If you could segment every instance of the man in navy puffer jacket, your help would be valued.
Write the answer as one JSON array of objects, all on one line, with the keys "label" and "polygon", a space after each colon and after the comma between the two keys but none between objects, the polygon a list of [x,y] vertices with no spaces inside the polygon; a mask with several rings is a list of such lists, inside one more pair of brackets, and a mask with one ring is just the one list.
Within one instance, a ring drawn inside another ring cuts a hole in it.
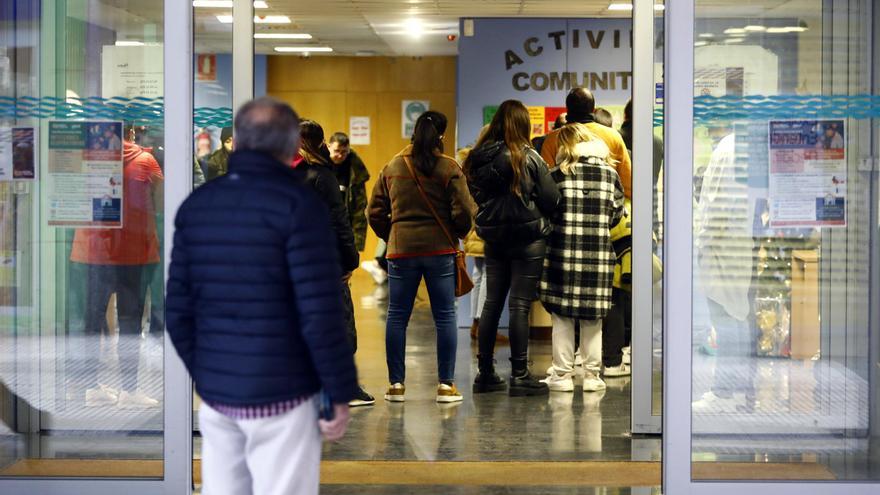
[{"label": "man in navy puffer jacket", "polygon": [[[268,97],[244,104],[235,120],[235,151],[230,157],[228,174],[202,186],[185,201],[177,214],[166,304],[168,333],[192,376],[203,403],[199,413],[203,444],[203,494],[317,494],[322,432],[329,441],[342,438],[349,418],[347,403],[358,393],[356,371],[345,331],[339,282],[341,276],[335,239],[324,202],[303,184],[303,175],[288,166],[299,145],[299,120],[288,105]],[[322,389],[331,398],[335,419],[319,422],[315,395]]]}]

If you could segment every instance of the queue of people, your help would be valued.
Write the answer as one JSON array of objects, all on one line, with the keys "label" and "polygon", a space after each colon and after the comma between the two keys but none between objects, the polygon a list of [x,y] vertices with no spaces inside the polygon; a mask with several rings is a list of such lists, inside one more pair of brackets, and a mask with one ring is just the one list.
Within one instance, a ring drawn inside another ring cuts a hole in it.
[{"label": "queue of people", "polygon": [[[621,253],[613,233],[627,217],[625,202],[631,191],[631,162],[621,134],[596,122],[593,95],[581,87],[566,96],[567,120],[542,140],[540,153],[531,145],[529,111],[520,100],[504,101],[461,164],[443,151],[448,118],[432,110],[418,117],[410,143],[382,168],[368,201],[365,188],[369,175],[344,134],[335,133],[326,144],[323,128],[315,121],[301,120],[287,104],[266,96],[249,102],[236,115],[234,140],[227,149],[227,169],[198,189],[181,205],[177,218],[167,292],[167,329],[203,400],[199,418],[203,437],[203,490],[212,493],[245,493],[244,483],[282,493],[317,493],[321,437],[336,441],[346,433],[350,406],[373,404],[374,398],[359,385],[353,357],[358,341],[348,279],[358,264],[368,224],[385,245],[389,302],[385,341],[389,384],[383,398],[392,403],[406,399],[406,333],[420,283],[426,282],[437,336],[437,403],[456,403],[464,400],[455,382],[457,335],[456,298],[469,288],[459,240],[482,241],[483,267],[473,315],[477,325],[479,371],[471,388],[476,395],[507,390],[512,397],[573,391],[577,329],[585,367],[584,392],[604,390],[603,371],[603,321],[617,303]],[[529,314],[533,302],[540,299],[553,321],[553,366],[543,380],[529,369]],[[502,308],[509,295],[511,374],[506,381],[495,372],[495,351]]]}]

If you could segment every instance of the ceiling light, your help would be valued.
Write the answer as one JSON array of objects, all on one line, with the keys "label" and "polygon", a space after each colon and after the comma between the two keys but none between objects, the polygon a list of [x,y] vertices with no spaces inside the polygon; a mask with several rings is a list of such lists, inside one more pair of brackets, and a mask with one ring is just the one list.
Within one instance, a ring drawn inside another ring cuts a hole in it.
[{"label": "ceiling light", "polygon": [[712,33],[700,33],[698,36],[701,38],[713,38],[716,36]]},{"label": "ceiling light", "polygon": [[790,26],[792,27],[787,27],[787,32],[804,32],[808,30],[808,28],[804,26]]},{"label": "ceiling light", "polygon": [[[193,7],[200,8],[233,8],[233,0],[193,0]],[[265,9],[269,8],[268,4],[264,1],[259,0],[252,2],[255,9]]]},{"label": "ceiling light", "polygon": [[279,46],[274,48],[275,51],[281,53],[302,53],[325,52],[331,52],[334,50],[330,47],[310,46]]},{"label": "ceiling light", "polygon": [[[278,15],[270,15],[266,16],[254,16],[254,23],[259,24],[288,24],[292,22],[288,16]],[[233,21],[233,15],[216,15],[218,21],[225,24],[231,24]]]},{"label": "ceiling light", "polygon": [[425,30],[425,26],[421,20],[417,18],[411,18],[404,22],[404,29],[406,32],[408,34],[415,37],[419,37],[424,34]]},{"label": "ceiling light", "polygon": [[308,40],[313,38],[312,35],[304,33],[255,33],[254,36],[255,39],[297,39]]},{"label": "ceiling light", "polygon": [[634,9],[632,3],[611,3],[608,7],[608,11],[630,11]]},{"label": "ceiling light", "polygon": [[767,27],[762,25],[748,25],[743,29],[748,32],[763,32],[767,30]]},{"label": "ceiling light", "polygon": [[723,41],[728,44],[738,43],[742,43],[744,40],[744,38],[728,38]]},{"label": "ceiling light", "polygon": [[140,41],[132,40],[121,40],[115,42],[115,46],[144,46],[144,43]]},{"label": "ceiling light", "polygon": [[724,30],[724,34],[729,34],[727,35],[736,34],[742,34],[746,33],[746,30],[742,28],[729,28]]},{"label": "ceiling light", "polygon": [[708,45],[708,42],[706,41],[698,41],[694,43],[695,48],[696,47],[704,46]]},{"label": "ceiling light", "polygon": [[780,34],[793,33],[804,32],[808,30],[808,28],[803,26],[788,26],[786,27],[771,27],[766,29],[766,32],[770,34]]}]

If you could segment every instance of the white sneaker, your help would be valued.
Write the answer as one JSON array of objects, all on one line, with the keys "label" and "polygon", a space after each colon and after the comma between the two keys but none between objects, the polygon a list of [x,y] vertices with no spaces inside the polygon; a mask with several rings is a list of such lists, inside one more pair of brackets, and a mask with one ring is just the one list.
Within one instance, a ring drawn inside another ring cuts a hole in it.
[{"label": "white sneaker", "polygon": [[737,402],[735,398],[722,398],[710,391],[703,394],[700,399],[692,402],[692,414],[706,414],[733,413],[737,412]]},{"label": "white sneaker", "polygon": [[119,396],[118,407],[125,409],[136,409],[155,408],[159,406],[159,401],[146,395],[142,392],[131,393],[126,391],[122,391]]},{"label": "white sneaker", "polygon": [[594,392],[601,391],[606,389],[606,385],[604,381],[596,375],[588,373],[585,377],[583,383],[583,392]]},{"label": "white sneaker", "polygon": [[622,349],[623,353],[623,359],[622,363],[626,365],[631,365],[631,346],[627,346]]},{"label": "white sneaker", "polygon": [[612,367],[605,367],[603,373],[604,377],[616,377],[631,376],[631,369],[629,365],[623,363],[619,365]]},{"label": "white sneaker", "polygon": [[361,268],[368,272],[372,277],[377,285],[382,285],[387,279],[387,274],[379,265],[377,261],[373,260],[368,260],[361,263]]},{"label": "white sneaker", "polygon": [[85,403],[86,407],[100,407],[111,406],[117,404],[119,398],[117,394],[111,392],[100,386],[99,387],[86,390],[85,395]]},{"label": "white sneaker", "polygon": [[391,402],[405,402],[405,386],[400,383],[395,383],[390,386],[384,397],[385,400]]},{"label": "white sneaker", "polygon": [[543,382],[547,384],[550,391],[563,392],[572,392],[574,389],[572,374],[559,375],[552,371],[547,378]]},{"label": "white sneaker", "polygon": [[438,386],[436,401],[439,403],[455,403],[462,402],[463,397],[454,385],[440,384]]}]

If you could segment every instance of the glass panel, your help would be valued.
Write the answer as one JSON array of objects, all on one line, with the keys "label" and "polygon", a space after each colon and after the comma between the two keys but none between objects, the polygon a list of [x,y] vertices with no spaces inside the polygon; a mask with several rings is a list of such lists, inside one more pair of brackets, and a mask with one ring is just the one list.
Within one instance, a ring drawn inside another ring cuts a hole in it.
[{"label": "glass panel", "polygon": [[9,0],[0,5],[0,381],[0,476],[124,477],[157,478],[163,475],[163,273],[160,256],[163,242],[163,3],[116,0],[25,1]]},{"label": "glass panel", "polygon": [[872,90],[870,1],[793,1],[766,7],[735,1],[697,0],[695,29],[694,298],[692,439],[693,475],[696,479],[756,479],[851,480],[880,479],[880,449],[868,421],[871,404],[876,407],[878,388],[870,383],[871,369],[869,351],[878,341],[872,327],[869,298],[878,288],[872,282],[872,206],[877,190],[876,178],[864,164],[876,145],[876,121],[880,108]]}]

